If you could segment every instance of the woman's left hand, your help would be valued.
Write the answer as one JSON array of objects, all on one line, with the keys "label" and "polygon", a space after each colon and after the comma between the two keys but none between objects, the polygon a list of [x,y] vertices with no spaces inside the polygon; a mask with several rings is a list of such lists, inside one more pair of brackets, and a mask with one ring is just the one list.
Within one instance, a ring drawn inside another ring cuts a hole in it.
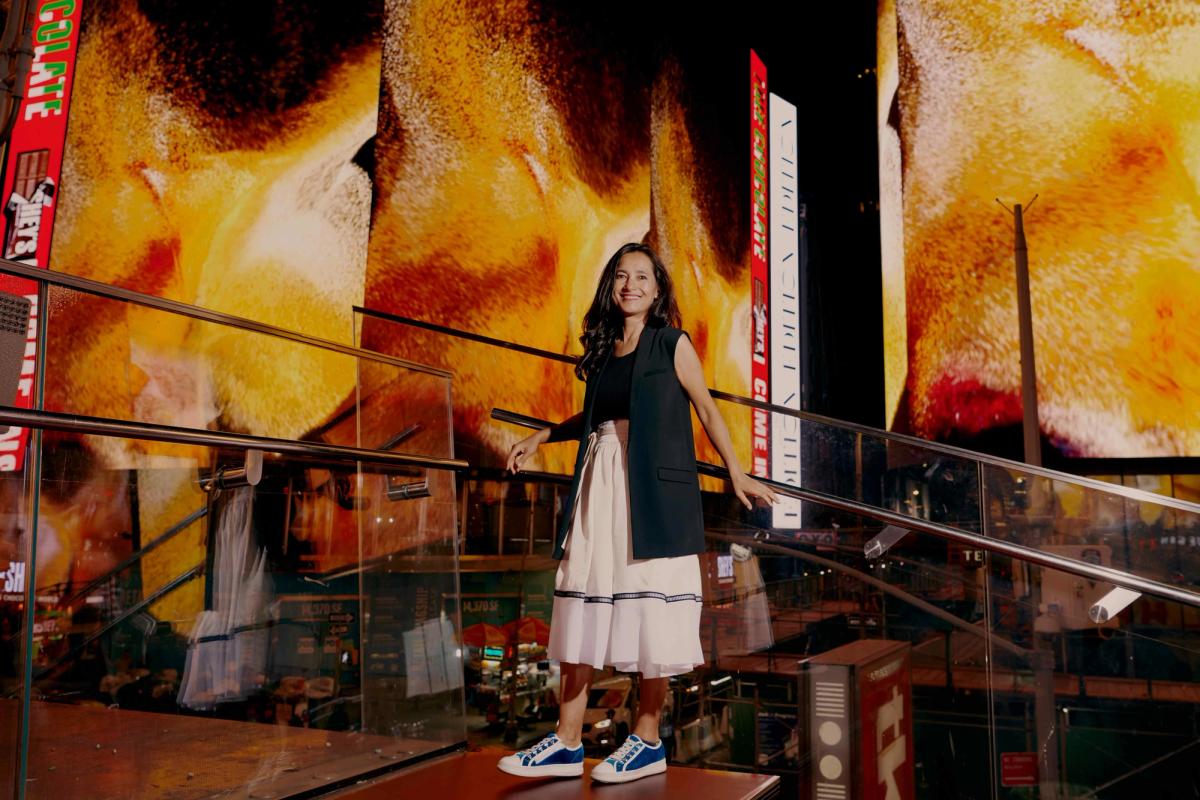
[{"label": "woman's left hand", "polygon": [[752,496],[761,498],[773,505],[779,501],[779,497],[773,489],[746,475],[739,472],[731,474],[731,481],[734,492],[741,501],[748,509],[753,510],[753,502],[748,498]]}]

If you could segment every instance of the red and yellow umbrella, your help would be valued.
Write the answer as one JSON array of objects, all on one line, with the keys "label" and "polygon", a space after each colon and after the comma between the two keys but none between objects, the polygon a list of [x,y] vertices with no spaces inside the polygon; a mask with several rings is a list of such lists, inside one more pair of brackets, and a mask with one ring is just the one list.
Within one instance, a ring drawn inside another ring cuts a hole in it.
[{"label": "red and yellow umbrella", "polygon": [[509,636],[508,632],[497,626],[487,623],[480,622],[464,628],[462,632],[462,644],[477,647],[504,647],[508,642]]},{"label": "red and yellow umbrella", "polygon": [[506,623],[503,627],[506,634],[513,635],[517,643],[535,643],[548,646],[550,627],[546,621],[536,617],[526,616]]}]

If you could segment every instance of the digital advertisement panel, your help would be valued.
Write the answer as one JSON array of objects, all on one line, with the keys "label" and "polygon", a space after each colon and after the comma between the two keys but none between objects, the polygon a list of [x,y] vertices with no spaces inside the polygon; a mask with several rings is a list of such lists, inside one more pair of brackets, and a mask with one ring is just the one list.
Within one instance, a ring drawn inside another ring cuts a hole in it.
[{"label": "digital advertisement panel", "polygon": [[931,439],[1020,456],[1022,419],[1013,218],[1005,208],[1037,198],[1023,216],[1028,250],[1040,430],[1044,441],[1063,458],[1200,456],[1200,137],[1200,7],[1191,2],[1101,3],[1080,0],[1025,3],[882,0],[878,7],[878,70],[887,422],[893,429]]},{"label": "digital advertisement panel", "polygon": [[[670,274],[685,327],[701,359],[708,384],[736,394],[766,398],[769,378],[767,345],[768,257],[767,66],[741,45],[691,40],[664,17],[629,26],[616,17],[604,21],[567,3],[493,5],[412,1],[386,3],[390,34],[384,42],[379,130],[374,152],[376,192],[365,280],[365,307],[572,355],[579,355],[581,326],[607,259],[623,242],[645,241],[657,250]],[[488,418],[495,407],[556,421],[576,413],[582,405],[583,384],[557,365],[392,323],[367,320],[362,331],[363,345],[454,370],[455,426],[461,456],[493,464],[523,432]],[[729,425],[743,468],[768,473],[767,414],[761,414],[761,432],[739,419]],[[570,447],[541,448],[542,469],[565,472],[574,461]],[[720,458],[698,428],[699,456],[712,462]],[[756,131],[757,165],[753,160],[751,132]]]}]

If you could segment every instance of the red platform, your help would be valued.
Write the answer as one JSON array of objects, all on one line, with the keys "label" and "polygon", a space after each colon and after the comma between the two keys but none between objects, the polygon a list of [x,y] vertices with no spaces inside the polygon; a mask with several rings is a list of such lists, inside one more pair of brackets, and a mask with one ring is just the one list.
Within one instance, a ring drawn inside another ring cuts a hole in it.
[{"label": "red platform", "polygon": [[586,775],[599,759],[585,759],[584,777],[529,779],[509,775],[497,769],[496,762],[511,751],[498,748],[483,748],[447,755],[329,796],[338,800],[394,800],[405,797],[427,800],[583,800],[588,797],[609,800],[661,800],[675,798],[694,800],[767,800],[778,796],[779,776],[729,772],[671,765],[665,773],[622,784],[603,784],[591,781]]},{"label": "red platform", "polygon": [[[598,760],[588,758],[583,779],[524,779],[499,772],[495,762],[512,750],[489,748],[434,755],[438,742],[109,709],[35,702],[31,706],[31,746],[25,795],[31,800],[188,800],[232,796],[262,800],[322,796],[359,800],[409,798],[436,800],[504,798],[662,798],[766,800],[778,793],[778,777],[672,766],[664,774],[621,785],[593,784],[585,775]],[[322,787],[344,785],[360,776],[422,755],[429,759],[329,794],[321,794]],[[15,745],[17,703],[0,701],[0,741]],[[0,794],[12,784],[13,747],[0,760]]]}]

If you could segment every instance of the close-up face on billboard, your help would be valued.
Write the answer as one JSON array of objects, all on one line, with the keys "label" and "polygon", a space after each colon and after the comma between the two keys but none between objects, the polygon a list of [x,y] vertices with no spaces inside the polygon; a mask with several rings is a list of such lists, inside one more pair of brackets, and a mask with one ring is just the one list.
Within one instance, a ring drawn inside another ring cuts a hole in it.
[{"label": "close-up face on billboard", "polygon": [[[572,355],[580,353],[579,330],[604,264],[621,243],[646,241],[658,251],[672,277],[686,328],[697,346],[711,384],[745,395],[749,387],[749,191],[747,51],[732,45],[715,54],[649,18],[636,24],[598,19],[568,3],[397,2],[387,3],[375,176],[376,194],[365,282],[365,306]],[[516,431],[487,419],[492,406],[555,420],[574,414],[581,404],[583,387],[565,368],[396,325],[367,322],[362,333],[364,346],[443,366],[455,372],[456,435],[482,459],[506,452]],[[551,447],[544,455],[551,468],[564,469],[571,454]],[[734,431],[741,445],[749,442],[745,425]]]},{"label": "close-up face on billboard", "polygon": [[1013,219],[1006,207],[1036,199],[1025,215],[1041,437],[1062,457],[1200,456],[1200,8],[1191,2],[937,2],[933,0],[884,0],[879,5],[879,119],[887,423],[893,429],[936,440],[1020,453],[1021,398]]},{"label": "close-up face on billboard", "polygon": [[[299,2],[283,13],[267,4],[191,6],[167,2],[124,0],[82,5],[78,56],[54,234],[52,268],[342,342],[352,337],[352,305],[360,301],[371,198],[370,178],[356,156],[375,134],[379,75],[381,2]],[[221,337],[208,325],[148,325],[123,305],[84,304],[82,309],[59,308],[52,322],[75,347],[61,356],[72,364],[48,376],[47,398],[84,413],[118,417],[155,415],[157,420],[280,436],[301,436],[318,425],[353,389],[355,375],[284,341],[246,335]],[[131,368],[114,373],[106,367],[115,357]]]}]

